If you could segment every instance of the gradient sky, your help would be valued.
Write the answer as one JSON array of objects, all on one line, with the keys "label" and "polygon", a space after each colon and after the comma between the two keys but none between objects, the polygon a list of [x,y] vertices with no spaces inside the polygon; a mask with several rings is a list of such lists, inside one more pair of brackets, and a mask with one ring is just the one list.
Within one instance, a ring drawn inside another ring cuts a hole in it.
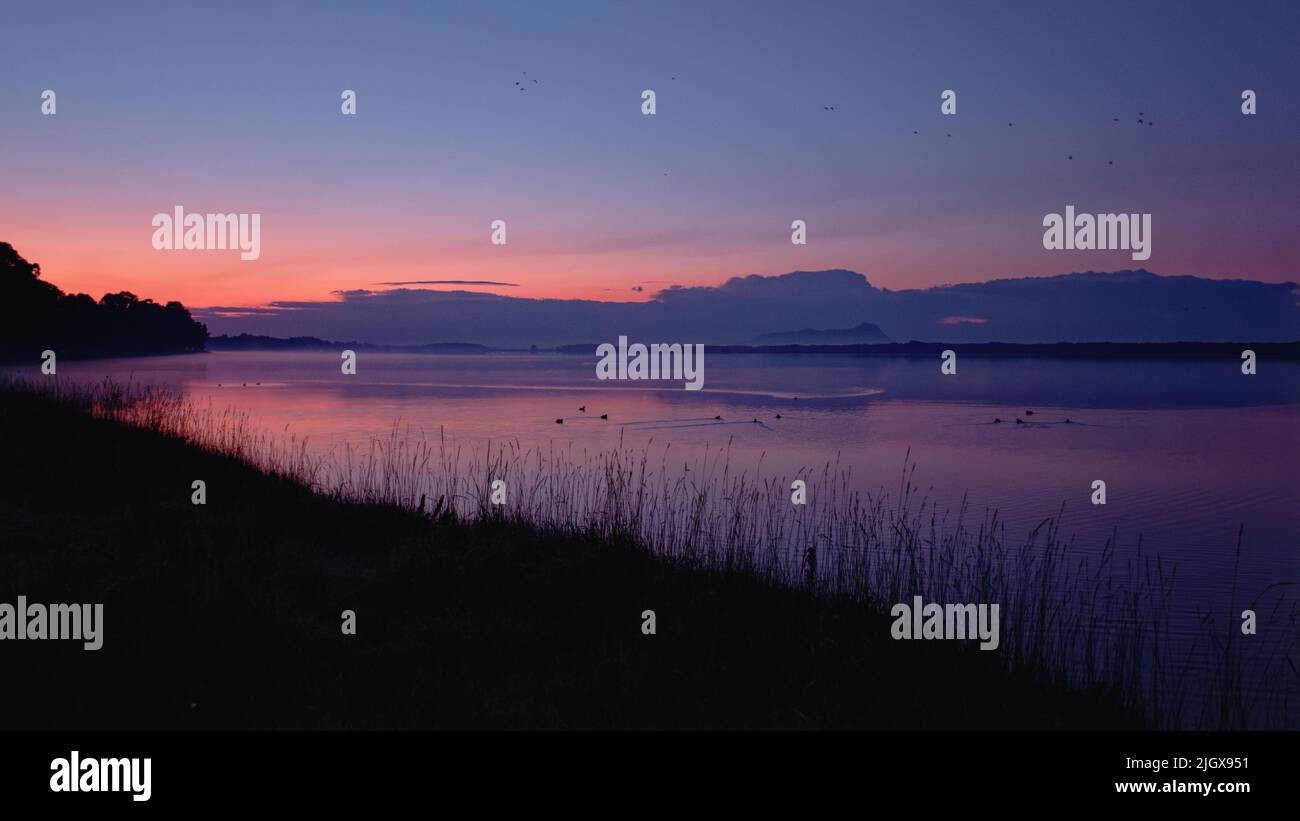
[{"label": "gradient sky", "polygon": [[[1002,277],[1143,267],[1162,273],[1281,282],[1297,279],[1296,203],[1300,200],[1300,5],[1293,3],[740,3],[659,1],[650,3],[5,3],[0,74],[0,237],[43,266],[46,278],[69,291],[126,291],[196,307],[330,298],[331,292],[423,280],[491,280],[520,286],[471,286],[505,295],[609,300],[643,299],[667,284],[713,285],[735,275],[835,268],[858,270],[880,287],[906,289]],[[1041,247],[1043,215],[1071,203],[1081,211],[1152,212],[1154,254],[1138,264],[1125,252],[1047,252]],[[188,210],[262,213],[262,257],[247,263],[231,252],[165,252],[152,249],[150,218],[179,204]],[[809,245],[791,246],[788,225],[796,217],[809,223]],[[1242,116],[1239,95],[1247,87],[1258,93],[1259,115]],[[344,88],[358,91],[358,115],[342,116],[339,96]],[[509,245],[489,244],[489,223],[508,220]],[[940,115],[940,92],[958,91],[958,116]],[[57,91],[58,115],[40,115],[40,93]],[[640,92],[658,92],[658,114],[640,114]]]}]

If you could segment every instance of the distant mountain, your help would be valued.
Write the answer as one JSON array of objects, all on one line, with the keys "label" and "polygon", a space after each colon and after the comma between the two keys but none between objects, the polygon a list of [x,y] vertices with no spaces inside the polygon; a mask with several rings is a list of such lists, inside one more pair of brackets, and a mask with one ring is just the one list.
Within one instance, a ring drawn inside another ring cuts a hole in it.
[{"label": "distant mountain", "polygon": [[798,331],[761,334],[753,340],[755,345],[831,345],[888,343],[892,341],[876,324],[864,322],[852,328],[823,330],[807,329]]},{"label": "distant mountain", "polygon": [[223,335],[210,338],[207,343],[210,350],[238,351],[247,350],[293,351],[310,350],[328,350],[333,351],[346,349],[382,352],[440,353],[485,353],[495,349],[478,344],[449,342],[414,345],[383,345],[350,341],[345,342],[324,340],[309,336],[282,338],[260,335],[241,334],[234,337]]}]

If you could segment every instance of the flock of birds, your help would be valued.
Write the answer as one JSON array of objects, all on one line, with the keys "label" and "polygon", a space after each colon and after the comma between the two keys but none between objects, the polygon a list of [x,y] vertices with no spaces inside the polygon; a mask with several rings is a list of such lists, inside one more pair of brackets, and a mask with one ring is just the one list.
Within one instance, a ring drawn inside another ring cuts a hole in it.
[{"label": "flock of birds", "polygon": [[[514,81],[514,87],[521,91],[527,91],[529,81],[535,85],[539,85],[540,81],[535,78],[528,78],[528,71],[523,71],[522,74],[521,79]],[[671,76],[672,81],[676,80],[676,76]]]},{"label": "flock of birds", "polygon": [[[514,81],[514,87],[521,91],[527,91],[529,81],[535,85],[541,84],[537,78],[528,78],[528,71],[523,71],[521,79]],[[1140,125],[1154,126],[1154,121],[1147,120],[1145,112],[1139,111],[1136,122]],[[822,105],[822,111],[836,111],[836,105]],[[1113,122],[1117,123],[1121,122],[1121,117],[1114,117]],[[1071,153],[1066,159],[1071,161],[1075,158]],[[1114,166],[1114,160],[1108,160],[1107,165]],[[1014,127],[1014,122],[1007,122],[1008,127]],[[919,135],[919,130],[913,130],[913,135]],[[946,138],[951,138],[953,133],[946,133]],[[672,75],[671,80],[675,81],[676,77]],[[664,176],[669,175],[665,171]]]},{"label": "flock of birds", "polygon": [[[1144,112],[1139,111],[1136,122],[1140,125],[1154,126],[1154,121],[1144,119],[1146,116]],[[825,105],[821,107],[823,111],[836,111],[835,105]],[[1114,117],[1113,122],[1118,123],[1121,121],[1119,117]],[[1109,159],[1107,164],[1113,166],[1115,161]],[[1067,160],[1074,160],[1073,154],[1067,156]],[[1014,122],[1007,122],[1008,127],[1014,127]],[[919,135],[919,130],[913,130],[913,135]],[[946,133],[946,138],[952,138],[952,133]]]},{"label": "flock of birds", "polygon": [[[723,423],[727,421],[720,415],[715,415],[712,420],[698,420],[694,419],[676,420],[652,420],[645,422],[632,422],[626,424],[637,425],[663,423],[693,423],[685,426],[694,426],[701,421],[707,424],[709,421]],[[1018,417],[1013,420],[1016,425],[1032,424],[1024,419]],[[1024,411],[1024,417],[1032,417],[1036,413],[1032,410],[1028,409]],[[555,424],[565,424],[566,417],[555,418]],[[1063,420],[1063,424],[1080,424],[1067,417]],[[996,416],[991,424],[1003,424],[1004,420]],[[608,413],[598,415],[600,420],[609,420]],[[585,405],[578,408],[579,412],[586,414],[587,410]],[[751,424],[763,424],[756,417],[751,420]],[[776,413],[774,419],[779,420],[783,418],[782,414]],[[578,417],[590,419],[594,417]]]},{"label": "flock of birds", "polygon": [[[1025,419],[1018,418],[1014,418],[1014,424],[1028,424]],[[1063,424],[1080,424],[1074,422],[1068,417],[1063,420]],[[1024,410],[1024,416],[1034,416],[1034,411],[1032,410]],[[992,424],[1002,424],[1003,420],[999,417],[995,417]]]},{"label": "flock of birds", "polygon": [[[604,413],[596,417],[581,417],[585,418],[598,418],[602,420],[609,420],[609,413]],[[721,422],[727,421],[720,415],[715,415],[712,421]],[[1026,420],[1019,418],[1014,418],[1014,424],[1026,424]],[[566,417],[555,418],[555,424],[564,424]],[[587,414],[587,406],[579,406],[577,410],[583,414]],[[652,420],[656,422],[664,421],[668,422],[685,421],[690,422],[695,420]],[[1023,414],[1028,417],[1034,415],[1034,411],[1026,409]],[[995,417],[992,424],[1002,424],[1003,420],[999,417]],[[1068,417],[1063,420],[1063,424],[1076,424]],[[756,417],[751,420],[751,424],[761,424],[760,420]],[[782,414],[776,413],[774,417],[778,421],[783,418]],[[637,422],[628,424],[649,424]],[[218,387],[223,387],[223,383],[218,383]],[[248,383],[244,382],[242,386],[247,387]],[[798,401],[798,397],[794,397],[794,401]],[[254,384],[260,386],[260,381]]]},{"label": "flock of birds", "polygon": [[[521,91],[526,91],[530,80],[533,85],[541,84],[539,80],[527,76],[528,72],[523,70],[521,79],[514,81],[514,87]],[[1147,120],[1144,112],[1139,111],[1136,122],[1140,125],[1154,126],[1154,121]],[[832,112],[837,110],[835,105],[823,105],[822,110]],[[1121,122],[1121,117],[1114,117],[1113,122],[1117,123]],[[1075,158],[1071,153],[1066,159],[1071,161]],[[1108,160],[1107,165],[1114,166],[1114,160]],[[1014,127],[1014,122],[1007,122],[1008,127]],[[919,135],[919,130],[913,130],[913,135]],[[952,138],[952,133],[946,133],[946,138]],[[676,76],[672,76],[671,80],[676,81]],[[668,176],[668,172],[664,172],[664,176]]]},{"label": "flock of birds", "polygon": [[[701,420],[651,420],[647,422],[632,422],[627,424],[634,425],[681,422],[695,423]],[[720,415],[715,415],[712,420],[704,420],[708,421],[725,423],[727,421]],[[566,417],[555,418],[555,424],[565,424]],[[607,412],[599,415],[599,419],[604,420],[608,420],[609,416]],[[584,414],[588,413],[585,405],[579,407],[578,411]],[[762,424],[758,418],[754,417],[751,422],[753,424]],[[783,418],[781,413],[777,413],[774,418],[778,420]],[[581,418],[597,418],[595,417],[578,417]]]}]

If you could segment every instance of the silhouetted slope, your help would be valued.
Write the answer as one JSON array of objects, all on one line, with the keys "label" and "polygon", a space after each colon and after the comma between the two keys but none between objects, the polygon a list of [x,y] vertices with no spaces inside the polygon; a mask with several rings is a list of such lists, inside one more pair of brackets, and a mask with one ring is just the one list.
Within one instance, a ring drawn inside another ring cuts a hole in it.
[{"label": "silhouetted slope", "polygon": [[[103,648],[86,653],[77,642],[6,641],[5,674],[0,681],[0,728],[621,728],[1091,728],[1136,726],[1103,691],[1078,693],[1003,671],[996,655],[944,642],[891,641],[890,618],[879,606],[784,588],[738,571],[720,572],[587,537],[499,523],[467,524],[392,507],[345,503],[153,432],[87,416],[76,408],[0,384],[0,427],[32,446],[0,448],[0,566],[5,566],[7,596],[26,594],[32,602],[103,602]],[[641,635],[642,609],[656,610],[658,635]],[[191,505],[191,481],[207,482],[207,505]],[[357,635],[341,635],[340,612],[355,610]]]},{"label": "silhouetted slope", "polygon": [[0,360],[35,359],[45,350],[53,350],[60,357],[84,357],[202,351],[207,338],[207,327],[195,321],[181,303],[175,301],[162,305],[127,292],[105,295],[97,302],[87,294],[66,294],[56,286],[40,279],[40,266],[25,259],[8,243],[0,242]]}]

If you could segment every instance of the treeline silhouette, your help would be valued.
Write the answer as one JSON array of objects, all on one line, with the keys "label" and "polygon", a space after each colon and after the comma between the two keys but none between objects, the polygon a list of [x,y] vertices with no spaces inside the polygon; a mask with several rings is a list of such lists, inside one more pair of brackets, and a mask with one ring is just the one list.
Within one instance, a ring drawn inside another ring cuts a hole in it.
[{"label": "treeline silhouette", "polygon": [[61,357],[89,357],[203,351],[208,337],[207,326],[194,320],[182,303],[173,301],[163,305],[125,291],[106,294],[97,302],[87,294],[67,294],[53,284],[40,279],[40,265],[26,261],[8,242],[0,242],[0,360],[38,358],[43,350],[52,350]]}]

